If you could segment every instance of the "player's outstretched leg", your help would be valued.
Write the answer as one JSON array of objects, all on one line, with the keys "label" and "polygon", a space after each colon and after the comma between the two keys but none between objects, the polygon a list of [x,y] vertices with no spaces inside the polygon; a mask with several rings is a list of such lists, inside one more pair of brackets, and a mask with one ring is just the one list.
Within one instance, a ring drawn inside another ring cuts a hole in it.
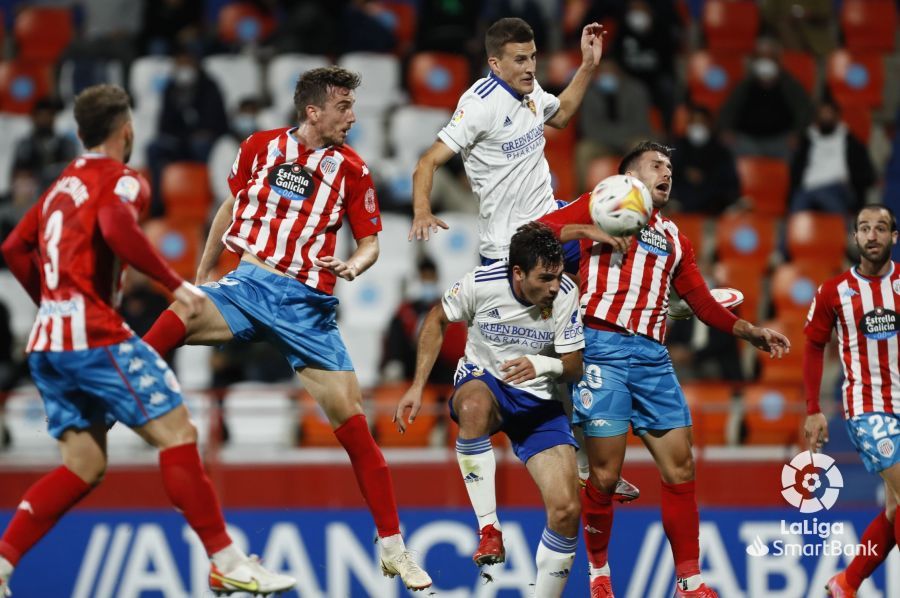
[{"label": "player's outstretched leg", "polygon": [[860,586],[888,556],[895,546],[893,517],[895,517],[896,501],[889,487],[885,484],[886,509],[878,514],[869,524],[860,539],[860,544],[874,547],[872,554],[862,552],[856,556],[845,570],[838,573],[827,582],[826,589],[829,595],[835,598],[854,598]]}]

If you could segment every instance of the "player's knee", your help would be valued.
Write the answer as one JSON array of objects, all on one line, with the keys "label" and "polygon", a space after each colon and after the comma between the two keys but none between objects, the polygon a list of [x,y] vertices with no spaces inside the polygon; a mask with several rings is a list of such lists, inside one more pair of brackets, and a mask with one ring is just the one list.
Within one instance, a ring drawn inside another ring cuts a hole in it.
[{"label": "player's knee", "polygon": [[613,495],[619,478],[619,472],[608,468],[596,467],[592,467],[589,476],[589,482],[598,490],[603,493]]},{"label": "player's knee", "polygon": [[558,500],[547,506],[547,521],[550,528],[556,530],[568,530],[573,528],[577,528],[581,510],[579,501],[577,495],[573,495],[569,500]]},{"label": "player's knee", "polygon": [[687,482],[695,479],[695,469],[693,457],[689,455],[680,461],[673,464],[668,467],[662,472],[663,478],[667,483],[674,484]]},{"label": "player's knee", "polygon": [[471,431],[485,432],[489,425],[491,413],[491,405],[489,401],[481,400],[480,397],[467,397],[466,399],[454,402],[454,407],[458,416],[460,428],[464,430]]}]

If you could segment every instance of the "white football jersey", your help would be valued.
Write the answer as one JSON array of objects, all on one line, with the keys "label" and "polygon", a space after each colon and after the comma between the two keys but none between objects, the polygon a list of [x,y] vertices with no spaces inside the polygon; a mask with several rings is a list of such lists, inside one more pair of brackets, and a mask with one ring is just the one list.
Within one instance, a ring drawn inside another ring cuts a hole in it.
[{"label": "white football jersey", "polygon": [[479,235],[481,256],[501,260],[507,257],[511,237],[520,225],[534,220],[556,209],[548,164],[544,156],[544,123],[556,113],[560,104],[557,97],[544,91],[535,80],[534,91],[526,96],[517,93],[503,81],[491,73],[488,77],[480,79],[463,94],[450,121],[438,134],[438,138],[454,151],[461,154],[471,187],[479,202]]},{"label": "white football jersey", "polygon": [[[502,381],[504,374],[499,368],[505,361],[529,354],[555,356],[583,349],[584,339],[577,286],[567,275],[563,276],[559,292],[551,308],[543,308],[523,303],[513,294],[508,263],[503,261],[487,266],[476,268],[444,293],[441,302],[449,321],[468,321],[468,335],[464,360],[478,366]],[[541,376],[532,380],[512,386],[525,390],[541,399],[554,399],[556,381],[545,376]]]}]

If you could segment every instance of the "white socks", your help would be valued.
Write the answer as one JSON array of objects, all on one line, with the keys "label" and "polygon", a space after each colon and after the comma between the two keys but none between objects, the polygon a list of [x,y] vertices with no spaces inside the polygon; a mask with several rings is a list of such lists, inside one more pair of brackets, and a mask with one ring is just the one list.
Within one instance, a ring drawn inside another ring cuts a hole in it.
[{"label": "white socks", "polygon": [[233,543],[218,551],[209,557],[218,570],[224,573],[228,573],[234,569],[249,558],[245,554]]},{"label": "white socks", "polygon": [[395,534],[395,535],[379,538],[380,545],[383,553],[392,556],[399,554],[406,550],[404,541],[401,534]]},{"label": "white socks", "polygon": [[541,540],[536,553],[537,575],[535,586],[535,598],[558,598],[562,593],[568,580],[575,554],[577,543],[577,536],[569,538],[561,535],[545,527]]},{"label": "white socks", "polygon": [[603,566],[599,568],[595,568],[593,565],[589,565],[590,571],[590,579],[592,580],[597,577],[604,576],[610,577],[610,569],[608,561]]},{"label": "white socks", "polygon": [[458,438],[456,444],[457,458],[470,500],[478,519],[479,530],[491,523],[498,531],[501,529],[497,518],[495,485],[496,463],[489,436],[483,436],[478,438],[470,439]]}]

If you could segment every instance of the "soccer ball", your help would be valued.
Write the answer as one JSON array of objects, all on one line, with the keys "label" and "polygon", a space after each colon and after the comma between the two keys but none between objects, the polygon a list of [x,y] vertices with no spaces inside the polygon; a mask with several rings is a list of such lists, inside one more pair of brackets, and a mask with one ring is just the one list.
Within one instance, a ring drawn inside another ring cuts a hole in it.
[{"label": "soccer ball", "polygon": [[591,218],[598,227],[612,236],[629,236],[635,234],[648,223],[653,206],[651,194],[647,187],[635,177],[626,175],[613,175],[599,182],[591,193],[589,207]]}]

